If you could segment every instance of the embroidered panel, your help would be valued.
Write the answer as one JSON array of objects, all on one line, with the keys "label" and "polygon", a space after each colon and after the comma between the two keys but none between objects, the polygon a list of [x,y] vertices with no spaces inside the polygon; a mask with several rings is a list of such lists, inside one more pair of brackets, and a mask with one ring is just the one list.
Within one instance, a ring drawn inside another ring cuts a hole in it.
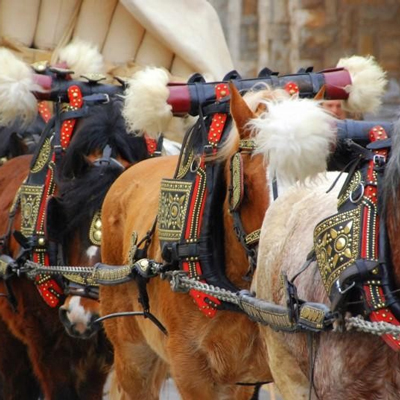
[{"label": "embroidered panel", "polygon": [[36,224],[39,212],[39,210],[43,193],[44,185],[37,185],[23,184],[21,187],[20,197],[21,195],[21,232],[25,237],[34,235],[36,228]]},{"label": "embroidered panel", "polygon": [[327,292],[330,293],[331,287],[345,269],[353,264],[360,253],[360,220],[361,218],[359,206],[356,209],[335,215],[322,221],[314,230],[314,244],[318,265],[324,286]]},{"label": "embroidered panel", "polygon": [[158,218],[159,239],[163,241],[178,241],[181,239],[188,211],[189,201],[190,195],[192,190],[193,182],[188,182],[170,179],[163,179],[161,185],[161,191],[159,203]]}]

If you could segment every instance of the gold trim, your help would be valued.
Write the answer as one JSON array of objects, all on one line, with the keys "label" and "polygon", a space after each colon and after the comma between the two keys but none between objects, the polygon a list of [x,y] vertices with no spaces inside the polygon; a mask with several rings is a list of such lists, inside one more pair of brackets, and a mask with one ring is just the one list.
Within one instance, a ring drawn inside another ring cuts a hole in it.
[{"label": "gold trim", "polygon": [[101,212],[99,209],[94,215],[90,226],[89,233],[89,238],[92,244],[96,246],[101,246],[102,229]]},{"label": "gold trim", "polygon": [[181,181],[169,179],[163,179],[161,183],[161,190],[159,202],[158,219],[159,238],[163,241],[176,241],[181,238],[188,210],[190,194],[192,190],[193,182]]},{"label": "gold trim", "polygon": [[65,273],[61,275],[64,276],[68,281],[85,286],[94,286],[98,287],[100,285],[92,278],[94,277],[82,277],[81,275],[75,274],[69,274]]},{"label": "gold trim", "polygon": [[259,242],[261,230],[259,229],[252,232],[245,237],[245,243],[248,245],[252,245],[258,242]]},{"label": "gold trim", "polygon": [[361,216],[360,207],[355,208],[357,209],[337,214],[322,221],[314,230],[314,244],[318,265],[323,283],[327,292],[330,293],[332,285],[346,268],[352,265],[359,254],[359,245]]},{"label": "gold trim", "polygon": [[305,304],[302,308],[301,306],[300,315],[300,319],[302,319],[308,322],[315,327],[321,330],[324,326],[325,313],[321,310],[313,307],[309,305]]},{"label": "gold trim", "polygon": [[47,164],[50,159],[51,151],[51,140],[50,138],[46,138],[40,150],[34,165],[32,166],[31,171],[32,173],[36,173],[42,170],[46,164]]},{"label": "gold trim", "polygon": [[348,200],[352,192],[358,187],[361,182],[362,178],[361,173],[360,171],[356,171],[353,175],[344,193],[338,198],[338,202],[337,206],[338,208]]},{"label": "gold trim", "polygon": [[243,139],[239,141],[239,149],[242,151],[247,151],[251,152],[255,150],[256,146],[255,141],[254,139]]},{"label": "gold trim", "polygon": [[194,158],[194,153],[192,149],[191,152],[189,154],[186,164],[183,164],[183,160],[185,156],[185,152],[183,153],[182,160],[179,166],[178,172],[176,178],[178,179],[182,179],[187,173],[192,163]]},{"label": "gold trim", "polygon": [[31,236],[35,233],[36,229],[36,223],[38,218],[40,205],[41,201],[43,195],[44,185],[35,185],[23,184],[20,189],[21,205],[21,233],[25,236]]},{"label": "gold trim", "polygon": [[236,153],[232,156],[231,163],[231,170],[232,188],[231,209],[236,210],[239,206],[241,202],[242,196],[242,183],[243,175],[241,157],[241,153]]},{"label": "gold trim", "polygon": [[290,320],[288,314],[286,310],[281,313],[271,311],[258,307],[255,305],[245,301],[242,301],[240,304],[244,312],[256,321],[264,324],[269,325],[274,328],[279,328],[294,329],[294,324]]}]

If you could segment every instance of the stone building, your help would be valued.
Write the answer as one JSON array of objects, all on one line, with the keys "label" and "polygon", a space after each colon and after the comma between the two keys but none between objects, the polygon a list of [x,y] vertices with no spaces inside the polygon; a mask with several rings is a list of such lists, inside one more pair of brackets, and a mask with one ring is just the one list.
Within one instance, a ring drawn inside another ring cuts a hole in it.
[{"label": "stone building", "polygon": [[219,13],[236,68],[244,76],[253,77],[264,65],[282,74],[295,72],[301,67],[313,66],[316,71],[336,65],[339,58],[355,54],[362,55],[373,55],[388,74],[390,82],[384,100],[384,106],[379,114],[379,118],[392,119],[399,113],[400,101],[400,0],[209,0]]}]

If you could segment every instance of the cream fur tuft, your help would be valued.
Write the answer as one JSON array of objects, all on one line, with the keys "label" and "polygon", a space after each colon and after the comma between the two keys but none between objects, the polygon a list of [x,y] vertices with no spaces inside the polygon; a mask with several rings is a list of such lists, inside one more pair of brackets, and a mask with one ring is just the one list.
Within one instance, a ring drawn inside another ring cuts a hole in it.
[{"label": "cream fur tuft", "polygon": [[167,130],[173,116],[172,112],[172,108],[167,102],[169,95],[169,91],[167,87],[169,80],[169,74],[164,70],[159,68],[147,67],[146,69],[136,72],[128,82],[128,88],[125,93],[125,103],[123,111],[123,115],[127,123],[128,130],[133,133],[138,132],[141,134],[145,131],[150,137],[157,138],[159,134]]},{"label": "cream fur tuft", "polygon": [[34,91],[39,92],[44,90],[40,86],[34,83],[33,78],[33,72],[29,66],[19,59],[11,52],[4,48],[0,48],[0,125],[4,126],[13,123],[18,117],[22,124],[26,125],[33,121],[37,113],[37,101],[35,97],[32,93]]},{"label": "cream fur tuft", "polygon": [[284,184],[291,184],[298,180],[303,183],[307,177],[313,178],[319,173],[326,170],[327,162],[331,144],[335,141],[335,129],[334,118],[324,111],[315,100],[293,98],[278,102],[266,101],[268,110],[256,118],[250,121],[249,125],[255,135],[256,147],[256,153],[263,154],[268,161],[268,174]]},{"label": "cream fur tuft", "polygon": [[68,68],[74,71],[73,78],[76,79],[88,73],[104,73],[105,69],[103,57],[96,46],[88,42],[82,40],[76,39],[75,40],[60,50],[58,57],[59,62],[65,62],[68,66]]},{"label": "cream fur tuft", "polygon": [[372,113],[376,112],[381,104],[381,98],[384,93],[386,84],[387,84],[386,74],[372,56],[367,57],[353,56],[352,57],[340,59],[337,66],[342,67],[348,70],[352,79],[352,84],[345,88],[349,93],[349,97],[347,101],[344,102],[344,107],[351,112],[368,112]]}]

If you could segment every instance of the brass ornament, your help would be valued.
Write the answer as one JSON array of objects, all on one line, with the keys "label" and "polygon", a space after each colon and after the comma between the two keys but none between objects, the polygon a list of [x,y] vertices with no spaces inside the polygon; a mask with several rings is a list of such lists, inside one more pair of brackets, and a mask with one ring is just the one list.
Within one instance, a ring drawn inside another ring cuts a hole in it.
[{"label": "brass ornament", "polygon": [[175,241],[181,238],[188,210],[190,193],[191,193],[193,182],[181,181],[169,179],[163,179],[161,185],[161,192],[159,202],[158,218],[159,236],[160,240],[165,241]]},{"label": "brass ornament", "polygon": [[36,223],[39,213],[40,204],[43,192],[44,185],[37,185],[23,184],[20,189],[21,203],[21,233],[25,236],[31,236],[35,233],[36,229]]},{"label": "brass ornament", "polygon": [[324,220],[318,224],[314,231],[314,248],[316,253],[317,261],[323,283],[327,292],[330,293],[331,287],[345,269],[354,264],[355,259],[359,256],[360,223],[361,219],[360,206],[353,210],[337,214]]},{"label": "brass ornament", "polygon": [[243,139],[239,141],[239,149],[242,151],[246,152],[250,152],[250,153],[254,151],[256,147],[255,140],[253,139]]},{"label": "brass ornament", "polygon": [[90,226],[89,233],[89,239],[92,244],[96,246],[101,246],[102,228],[101,215],[101,211],[97,211],[94,215]]},{"label": "brass ornament", "polygon": [[46,138],[40,150],[36,160],[34,164],[31,169],[31,173],[36,173],[42,170],[47,164],[50,160],[51,150],[51,140],[50,138]]},{"label": "brass ornament", "polygon": [[31,65],[35,72],[39,73],[43,73],[47,68],[49,66],[49,62],[47,61],[39,61],[32,64]]},{"label": "brass ornament", "polygon": [[107,77],[105,75],[97,73],[85,73],[87,74],[80,76],[85,79],[90,83],[97,83],[101,81],[106,80]]},{"label": "brass ornament", "polygon": [[239,207],[242,200],[243,194],[243,168],[241,154],[236,152],[232,157],[231,162],[231,181],[232,189],[230,201],[230,206],[231,210],[235,210]]},{"label": "brass ornament", "polygon": [[307,321],[310,324],[319,329],[323,329],[324,326],[325,314],[322,310],[313,307],[309,305],[305,304],[301,309],[300,314],[300,319]]},{"label": "brass ornament", "polygon": [[261,230],[259,229],[258,229],[245,236],[245,242],[247,245],[251,245],[255,244],[259,242]]}]

